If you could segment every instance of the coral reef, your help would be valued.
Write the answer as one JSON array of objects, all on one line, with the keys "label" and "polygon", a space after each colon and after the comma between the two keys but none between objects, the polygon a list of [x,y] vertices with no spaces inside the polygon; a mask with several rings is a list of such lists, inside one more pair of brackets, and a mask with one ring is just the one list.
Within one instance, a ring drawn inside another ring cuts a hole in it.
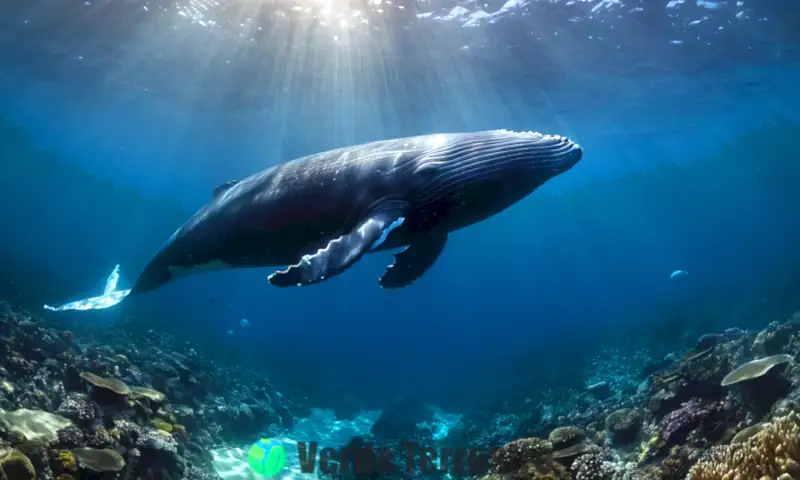
[{"label": "coral reef", "polygon": [[[794,360],[800,352],[800,313],[785,322],[773,322],[757,333],[735,329],[701,335],[687,351],[648,360],[640,350],[628,357],[618,353],[588,363],[583,381],[548,390],[537,400],[507,397],[460,417],[446,433],[440,429],[441,411],[413,398],[399,400],[371,418],[366,428],[339,447],[388,448],[397,471],[411,477],[425,474],[402,463],[412,457],[418,466],[423,453],[403,452],[404,442],[415,442],[421,447],[482,448],[491,453],[490,469],[474,476],[486,480],[751,480],[800,478],[800,368]],[[301,424],[309,409],[277,391],[266,382],[258,387],[243,380],[245,374],[207,362],[188,346],[179,347],[153,332],[131,341],[82,344],[74,333],[48,328],[29,315],[0,305],[0,479],[88,480],[96,477],[132,480],[215,480],[211,449],[233,443],[246,444],[268,432],[280,432]],[[642,371],[630,372],[633,364]]]},{"label": "coral reef", "polygon": [[605,428],[609,435],[610,440],[617,444],[626,444],[635,440],[640,430],[642,422],[642,415],[638,410],[629,408],[623,408],[613,412],[606,417],[605,422]]},{"label": "coral reef", "polygon": [[548,439],[556,450],[560,450],[583,442],[585,435],[584,430],[579,427],[571,426],[564,426],[555,429],[549,433]]},{"label": "coral reef", "polygon": [[492,470],[483,480],[494,480],[500,478],[538,480],[569,480],[571,477],[566,468],[555,460],[552,455],[553,447],[549,441],[533,438],[527,438],[514,441],[507,444],[495,452],[492,458]]},{"label": "coral reef", "polygon": [[788,474],[791,479],[800,473],[800,417],[794,411],[785,416],[777,418],[746,441],[711,448],[696,465],[691,468],[687,480],[738,479],[749,479],[774,478]]},{"label": "coral reef", "polygon": [[240,381],[245,372],[225,371],[205,361],[189,348],[179,346],[158,335],[137,339],[123,337],[115,344],[81,343],[74,333],[46,327],[33,316],[0,303],[0,473],[0,479],[72,480],[98,478],[123,478],[127,480],[201,480],[217,478],[209,449],[234,442],[248,443],[271,424],[286,427],[306,410],[270,387],[253,388]]},{"label": "coral reef", "polygon": [[0,459],[0,479],[7,480],[24,480],[28,479],[32,480],[36,478],[36,471],[30,459],[25,454],[18,450],[12,450],[2,455]]},{"label": "coral reef", "polygon": [[[505,446],[496,452],[491,477],[538,479],[613,480],[755,480],[800,478],[800,369],[794,360],[800,352],[800,312],[784,322],[774,321],[758,332],[729,329],[722,333],[703,334],[684,355],[669,354],[660,361],[642,361],[640,352],[633,359],[610,354],[604,367],[600,359],[593,361],[584,388],[563,389],[553,394],[553,401],[542,400],[538,407],[508,399],[486,410],[463,416],[445,441],[472,444],[500,439]],[[640,365],[643,374],[630,373],[631,365]],[[623,386],[629,394],[624,396],[616,388]],[[634,377],[641,380],[631,393]],[[616,362],[628,364],[617,368]]]},{"label": "coral reef", "polygon": [[125,465],[125,461],[117,451],[108,449],[78,448],[72,451],[73,457],[78,461],[80,465],[92,471],[99,472],[119,472]]}]

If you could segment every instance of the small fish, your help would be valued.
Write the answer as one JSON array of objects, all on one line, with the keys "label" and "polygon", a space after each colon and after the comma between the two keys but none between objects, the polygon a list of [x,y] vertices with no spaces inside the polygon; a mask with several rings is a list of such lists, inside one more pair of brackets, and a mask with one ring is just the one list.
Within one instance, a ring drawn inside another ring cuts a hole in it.
[{"label": "small fish", "polygon": [[670,275],[670,279],[675,279],[688,275],[688,272],[681,270],[674,270]]},{"label": "small fish", "polygon": [[234,335],[234,331],[232,330],[228,330],[227,333],[229,335]]},{"label": "small fish", "polygon": [[250,327],[251,324],[250,323],[246,318],[242,318],[239,323],[242,328],[245,328]]}]

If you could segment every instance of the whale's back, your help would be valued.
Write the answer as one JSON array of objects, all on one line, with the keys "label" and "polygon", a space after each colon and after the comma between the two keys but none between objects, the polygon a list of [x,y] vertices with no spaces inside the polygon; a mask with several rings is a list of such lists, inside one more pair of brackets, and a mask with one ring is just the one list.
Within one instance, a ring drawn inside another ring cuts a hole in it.
[{"label": "whale's back", "polygon": [[375,201],[402,191],[405,187],[397,181],[396,169],[405,167],[416,156],[413,151],[403,150],[396,139],[334,150],[298,158],[269,168],[237,182],[230,182],[219,189],[216,195],[178,230],[171,240],[172,244],[183,243],[192,251],[207,250],[215,259],[234,266],[273,266],[293,262],[300,255],[325,246],[329,240],[352,230]]}]

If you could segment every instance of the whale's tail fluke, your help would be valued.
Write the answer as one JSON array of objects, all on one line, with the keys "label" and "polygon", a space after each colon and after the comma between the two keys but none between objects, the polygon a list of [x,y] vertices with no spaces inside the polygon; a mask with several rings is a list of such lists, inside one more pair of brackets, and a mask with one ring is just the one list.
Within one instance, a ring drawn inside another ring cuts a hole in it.
[{"label": "whale's tail fluke", "polygon": [[117,286],[120,276],[120,266],[116,265],[106,281],[103,295],[75,301],[67,303],[57,307],[46,305],[43,306],[44,309],[54,311],[77,310],[93,310],[109,308],[118,304],[130,294],[131,289],[117,290]]},{"label": "whale's tail fluke", "polygon": [[119,279],[120,275],[120,265],[116,265],[106,281],[106,284],[104,290],[104,295],[107,295],[116,292]]}]

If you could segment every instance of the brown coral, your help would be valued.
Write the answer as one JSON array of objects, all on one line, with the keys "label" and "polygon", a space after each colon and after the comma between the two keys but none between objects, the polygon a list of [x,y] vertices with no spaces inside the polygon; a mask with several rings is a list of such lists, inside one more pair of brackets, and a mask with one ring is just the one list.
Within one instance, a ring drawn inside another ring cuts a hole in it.
[{"label": "brown coral", "polygon": [[730,441],[729,443],[742,443],[746,441],[751,437],[763,430],[765,424],[760,423],[745,428],[737,432]]},{"label": "brown coral", "polygon": [[518,469],[525,464],[542,457],[550,455],[553,450],[552,444],[548,441],[533,437],[513,441],[503,446],[494,453],[492,459],[493,466],[492,473],[507,473]]},{"label": "brown coral", "polygon": [[85,468],[97,472],[118,472],[125,466],[125,462],[122,456],[118,452],[108,449],[78,448],[71,451]]},{"label": "brown coral", "polygon": [[162,431],[170,433],[174,430],[173,424],[159,418],[157,418],[150,421],[152,422],[153,426]]},{"label": "brown coral", "polygon": [[750,437],[744,442],[711,448],[689,472],[686,480],[744,480],[759,479],[763,477],[776,478],[783,474],[800,475],[800,417],[797,413],[792,412],[785,416],[778,418],[764,426],[763,430]]},{"label": "brown coral", "polygon": [[0,425],[9,432],[17,435],[26,441],[46,443],[57,439],[58,431],[73,425],[70,420],[62,416],[39,410],[31,410],[22,408],[12,411],[4,411],[0,410]]},{"label": "brown coral", "polygon": [[629,408],[624,408],[615,411],[608,415],[605,420],[605,428],[614,443],[620,445],[630,443],[635,440],[639,433],[643,420],[643,416],[638,410]]},{"label": "brown coral", "polygon": [[742,365],[731,372],[722,379],[721,386],[725,387],[764,376],[775,366],[784,364],[792,361],[793,357],[787,354],[780,354],[751,361]]},{"label": "brown coral", "polygon": [[595,445],[586,443],[580,443],[566,448],[555,451],[552,455],[554,459],[561,461],[563,463],[569,463],[579,456],[589,453],[600,451],[601,449]]},{"label": "brown coral", "polygon": [[758,333],[753,342],[752,349],[756,352],[762,355],[773,355],[789,351],[800,330],[800,322],[791,318],[788,322],[771,322],[765,329]]},{"label": "brown coral", "polygon": [[139,397],[144,398],[152,402],[157,403],[163,403],[166,399],[165,394],[150,388],[134,386],[130,387],[133,397]]},{"label": "brown coral", "polygon": [[554,449],[559,450],[581,443],[585,438],[585,433],[583,429],[575,426],[565,426],[554,429],[549,435],[548,439],[552,444]]},{"label": "brown coral", "polygon": [[571,480],[571,476],[564,466],[554,460],[552,456],[553,445],[548,441],[537,438],[527,438],[510,442],[495,452],[492,458],[492,465],[491,473],[482,480],[492,480],[503,478],[514,480]]},{"label": "brown coral", "polygon": [[759,417],[767,413],[776,401],[786,396],[791,389],[791,384],[780,371],[784,370],[774,367],[783,366],[794,358],[790,355],[782,354],[751,361],[741,366],[728,374],[722,381],[721,385],[725,387],[734,385],[738,386],[744,404]]},{"label": "brown coral", "polygon": [[670,452],[667,458],[662,462],[660,470],[662,480],[681,480],[685,478],[693,462],[696,461],[700,450],[691,449],[687,447],[674,447]]},{"label": "brown coral", "polygon": [[571,469],[574,475],[575,480],[609,480],[613,474],[613,468],[609,465],[603,462],[599,455],[591,454],[586,454],[577,458],[572,465]]},{"label": "brown coral", "polygon": [[117,379],[101,377],[89,372],[82,372],[79,376],[97,389],[110,391],[120,396],[129,396],[132,392],[131,388],[123,382]]},{"label": "brown coral", "polygon": [[17,480],[35,480],[36,476],[35,470],[31,460],[25,454],[18,450],[9,450],[0,460],[0,479]]}]

